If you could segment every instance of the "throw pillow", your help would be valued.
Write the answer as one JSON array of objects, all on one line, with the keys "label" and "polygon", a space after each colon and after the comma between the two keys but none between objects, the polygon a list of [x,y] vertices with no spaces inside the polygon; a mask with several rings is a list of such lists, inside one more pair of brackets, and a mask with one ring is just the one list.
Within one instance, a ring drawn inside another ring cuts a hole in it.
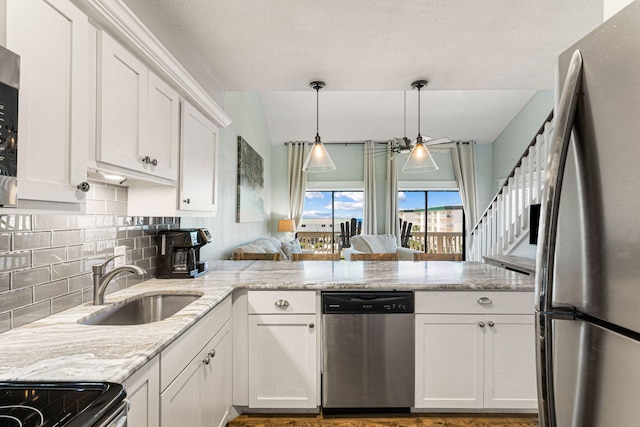
[{"label": "throw pillow", "polygon": [[282,250],[287,260],[291,260],[291,256],[293,252],[293,248],[294,250],[292,243],[288,242],[282,242],[281,244]]},{"label": "throw pillow", "polygon": [[387,253],[393,253],[397,252],[397,237],[391,234],[385,234],[383,235],[378,235],[377,237],[382,245],[384,246],[384,252]]},{"label": "throw pillow", "polygon": [[386,253],[386,249],[384,245],[380,242],[379,236],[375,235],[357,235],[350,238],[351,246],[356,250],[361,252],[370,253]]},{"label": "throw pillow", "polygon": [[291,241],[292,249],[292,253],[296,253],[300,254],[302,252],[300,242],[296,239]]}]

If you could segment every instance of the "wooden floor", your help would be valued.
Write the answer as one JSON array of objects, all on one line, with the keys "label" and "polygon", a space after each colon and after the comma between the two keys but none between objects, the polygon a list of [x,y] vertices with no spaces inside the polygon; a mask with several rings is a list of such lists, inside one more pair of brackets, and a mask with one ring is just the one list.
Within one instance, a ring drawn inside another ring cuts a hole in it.
[{"label": "wooden floor", "polygon": [[241,415],[229,423],[228,427],[276,427],[285,426],[308,427],[415,427],[521,427],[538,427],[538,420],[536,415],[522,415],[518,414],[506,415],[476,414],[463,415],[459,414],[411,414],[388,417],[383,415],[374,417],[333,415],[328,416],[318,415],[295,415],[286,416],[280,415]]}]

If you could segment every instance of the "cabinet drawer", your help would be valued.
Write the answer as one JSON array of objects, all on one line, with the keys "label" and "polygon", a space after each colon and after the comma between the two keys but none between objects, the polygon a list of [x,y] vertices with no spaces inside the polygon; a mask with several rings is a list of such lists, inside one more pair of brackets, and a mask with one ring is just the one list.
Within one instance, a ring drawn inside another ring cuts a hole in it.
[{"label": "cabinet drawer", "polygon": [[160,388],[162,392],[180,373],[189,363],[203,348],[231,317],[231,298],[228,297],[210,312],[161,353]]},{"label": "cabinet drawer", "polygon": [[282,313],[295,314],[314,314],[316,311],[316,295],[315,291],[248,291],[248,314],[278,314]]},{"label": "cabinet drawer", "polygon": [[428,292],[415,292],[415,307],[416,313],[434,314],[441,313],[456,313],[461,314],[472,313],[483,314],[481,313],[520,314],[533,314],[534,310],[534,297],[532,292],[465,291],[457,292],[448,292],[428,291]]}]

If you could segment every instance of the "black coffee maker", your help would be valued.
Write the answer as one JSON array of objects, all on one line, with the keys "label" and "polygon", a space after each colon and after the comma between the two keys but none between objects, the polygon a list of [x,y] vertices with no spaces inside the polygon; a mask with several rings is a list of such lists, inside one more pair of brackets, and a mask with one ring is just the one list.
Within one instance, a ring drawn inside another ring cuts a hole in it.
[{"label": "black coffee maker", "polygon": [[158,256],[156,274],[156,278],[190,278],[199,276],[207,272],[207,263],[200,261],[200,248],[212,240],[211,235],[207,229],[201,228],[197,229],[160,230],[158,234]]}]

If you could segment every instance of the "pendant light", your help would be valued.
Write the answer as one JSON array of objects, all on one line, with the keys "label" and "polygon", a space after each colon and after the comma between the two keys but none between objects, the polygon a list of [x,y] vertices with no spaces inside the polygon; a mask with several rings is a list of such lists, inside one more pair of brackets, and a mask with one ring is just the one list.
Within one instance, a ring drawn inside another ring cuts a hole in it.
[{"label": "pendant light", "polygon": [[310,87],[317,91],[316,98],[316,124],[317,122],[315,141],[302,168],[303,171],[311,173],[332,171],[336,169],[335,165],[322,142],[319,133],[319,90],[325,87],[325,83],[320,81],[315,81],[310,83]]},{"label": "pendant light", "polygon": [[418,134],[415,145],[411,150],[410,154],[402,170],[403,173],[415,173],[430,172],[438,170],[438,168],[421,135],[420,130],[420,123],[421,119],[420,114],[420,105],[421,103],[420,90],[429,83],[425,80],[419,80],[412,83],[411,87],[418,90]]}]

